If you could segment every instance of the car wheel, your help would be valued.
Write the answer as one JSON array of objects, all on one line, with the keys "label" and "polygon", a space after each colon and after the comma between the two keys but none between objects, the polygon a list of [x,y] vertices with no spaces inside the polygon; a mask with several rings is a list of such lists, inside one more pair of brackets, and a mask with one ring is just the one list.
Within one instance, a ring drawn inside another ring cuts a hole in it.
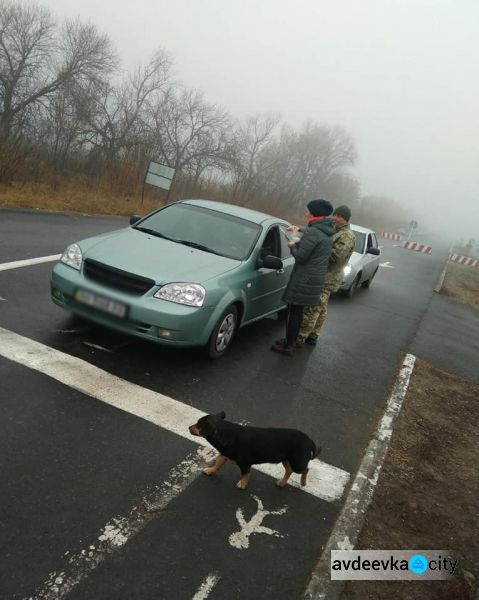
[{"label": "car wheel", "polygon": [[375,275],[376,275],[378,269],[377,267],[370,279],[362,283],[362,287],[366,289],[368,289],[370,286]]},{"label": "car wheel", "polygon": [[348,298],[352,298],[357,290],[357,289],[359,285],[361,274],[359,273],[356,277],[347,291],[346,294]]},{"label": "car wheel", "polygon": [[232,305],[226,309],[218,320],[211,335],[208,345],[208,354],[210,358],[218,358],[222,356],[230,345],[237,327],[238,317],[238,312],[235,305]]}]

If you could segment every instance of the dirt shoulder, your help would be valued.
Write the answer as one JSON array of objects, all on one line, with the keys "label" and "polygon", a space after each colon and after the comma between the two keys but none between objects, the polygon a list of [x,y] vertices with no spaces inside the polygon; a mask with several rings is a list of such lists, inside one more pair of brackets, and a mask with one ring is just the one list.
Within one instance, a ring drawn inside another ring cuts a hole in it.
[{"label": "dirt shoulder", "polygon": [[462,265],[457,263],[449,262],[447,268],[445,278],[441,289],[441,293],[454,299],[462,303],[468,304],[479,311],[479,269],[469,266]]},{"label": "dirt shoulder", "polygon": [[0,207],[11,208],[30,208],[49,211],[72,212],[95,215],[114,215],[127,216],[135,214],[143,215],[164,205],[166,197],[160,193],[146,193],[142,203],[141,197],[128,197],[100,190],[90,190],[87,186],[75,185],[62,185],[58,190],[53,190],[48,185],[38,185],[15,187],[0,186]]},{"label": "dirt shoulder", "polygon": [[477,497],[479,486],[478,458],[479,454],[479,387],[468,381],[439,370],[417,359],[401,413],[397,419],[390,446],[373,499],[367,513],[365,525],[358,541],[356,549],[421,549],[448,550],[457,560],[462,574],[453,582],[440,581],[418,582],[360,581],[347,583],[341,600],[396,598],[422,600],[458,600],[475,598],[479,580],[479,509]]}]

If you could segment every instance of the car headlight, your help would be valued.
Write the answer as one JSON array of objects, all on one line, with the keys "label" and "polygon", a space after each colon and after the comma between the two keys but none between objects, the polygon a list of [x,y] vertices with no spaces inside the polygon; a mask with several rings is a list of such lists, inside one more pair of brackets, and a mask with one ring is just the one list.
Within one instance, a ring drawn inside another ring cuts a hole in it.
[{"label": "car headlight", "polygon": [[62,255],[60,261],[78,270],[82,269],[81,268],[82,260],[82,252],[78,244],[70,244],[67,248]]},{"label": "car headlight", "polygon": [[190,306],[198,307],[202,307],[205,297],[205,290],[200,284],[186,283],[169,283],[160,288],[153,296],[157,298],[173,302]]},{"label": "car headlight", "polygon": [[346,277],[351,273],[352,269],[352,268],[349,264],[345,266],[343,270],[344,274],[345,278]]}]

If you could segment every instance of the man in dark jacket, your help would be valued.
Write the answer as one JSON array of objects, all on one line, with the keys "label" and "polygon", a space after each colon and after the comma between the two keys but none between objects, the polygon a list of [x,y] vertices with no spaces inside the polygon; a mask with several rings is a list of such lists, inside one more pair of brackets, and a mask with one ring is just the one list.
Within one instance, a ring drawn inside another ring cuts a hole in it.
[{"label": "man in dark jacket", "polygon": [[317,305],[323,287],[331,251],[333,236],[336,232],[334,219],[328,218],[334,209],[328,201],[320,199],[309,202],[307,206],[308,210],[306,215],[308,223],[307,228],[290,227],[291,231],[299,231],[304,234],[298,242],[287,242],[295,259],[295,264],[283,298],[288,304],[288,317],[286,327],[286,338],[276,341],[271,348],[275,352],[290,356],[293,354],[297,337],[301,327],[304,307]]}]

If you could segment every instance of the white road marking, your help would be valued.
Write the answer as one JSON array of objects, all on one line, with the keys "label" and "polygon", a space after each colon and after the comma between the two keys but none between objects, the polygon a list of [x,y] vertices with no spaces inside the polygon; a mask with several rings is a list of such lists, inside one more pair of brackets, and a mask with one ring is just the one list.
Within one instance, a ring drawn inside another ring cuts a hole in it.
[{"label": "white road marking", "polygon": [[58,255],[53,255],[36,258],[22,260],[6,263],[0,264],[0,271],[12,269],[34,265],[43,263],[56,261],[61,258],[62,254],[56,254]]},{"label": "white road marking", "polygon": [[207,577],[193,597],[192,600],[206,600],[210,594],[213,589],[220,579],[220,575],[216,573],[210,573]]},{"label": "white road marking", "polygon": [[253,497],[257,503],[258,507],[257,512],[253,515],[249,521],[245,520],[242,508],[238,508],[236,512],[236,517],[240,526],[240,530],[234,533],[229,536],[229,542],[232,547],[239,549],[248,549],[250,541],[249,539],[252,534],[262,533],[279,537],[284,537],[281,533],[268,527],[262,525],[264,518],[269,515],[282,515],[288,510],[286,505],[282,508],[275,511],[271,511],[265,510],[262,501],[257,496],[253,495]]},{"label": "white road marking", "polygon": [[[188,427],[206,414],[191,406],[184,404],[169,397],[124,380],[92,365],[87,362],[0,327],[0,354],[6,358],[47,375],[74,389],[124,411],[149,421],[196,444],[212,448],[204,438],[193,436],[189,433]],[[306,487],[300,487],[299,477],[291,478],[288,484],[319,498],[331,502],[340,499],[349,480],[350,473],[314,458],[309,464],[308,483]],[[277,479],[281,479],[284,469],[279,465],[256,465],[254,468]]]},{"label": "white road marking", "polygon": [[6,301],[6,299],[0,296],[0,301]]},{"label": "white road marking", "polygon": [[[44,583],[28,600],[60,600],[65,597],[100,564],[110,555],[122,548],[131,538],[142,530],[157,515],[152,512],[146,512],[136,505],[127,516],[119,516],[112,519],[98,532],[94,543],[72,555],[68,551],[65,555],[67,561],[60,570],[52,572]],[[145,505],[158,511],[164,510],[171,501],[188,487],[200,473],[205,461],[214,455],[207,449],[201,448],[186,457],[180,464],[171,469],[166,479],[152,492],[144,500]]]},{"label": "white road marking", "polygon": [[389,263],[391,262],[388,261],[387,262],[381,263],[379,265],[380,267],[393,268],[395,267]]},{"label": "white road marking", "polygon": [[416,359],[414,355],[406,354],[403,363],[390,396],[383,416],[374,435],[367,448],[359,469],[333,530],[324,548],[320,559],[315,568],[303,598],[310,600],[324,600],[329,597],[340,597],[341,584],[336,581],[331,581],[330,574],[331,551],[341,549],[353,549],[364,524],[366,512],[372,499],[379,475],[386,456],[392,434],[393,424],[400,411],[405,398]]}]

